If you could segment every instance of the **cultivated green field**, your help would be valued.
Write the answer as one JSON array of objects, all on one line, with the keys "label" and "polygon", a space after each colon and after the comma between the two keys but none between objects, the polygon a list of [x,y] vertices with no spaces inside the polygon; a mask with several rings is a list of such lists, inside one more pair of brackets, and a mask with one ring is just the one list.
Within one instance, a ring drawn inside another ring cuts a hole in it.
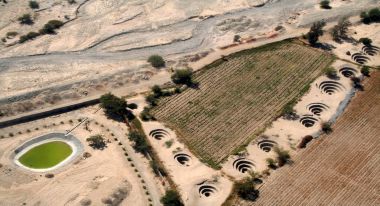
[{"label": "cultivated green field", "polygon": [[332,55],[304,46],[292,41],[284,41],[237,53],[227,57],[228,61],[219,60],[208,66],[197,73],[195,78],[200,84],[198,89],[188,89],[180,94],[162,99],[152,111],[156,118],[176,130],[180,137],[190,148],[193,152],[212,165],[216,165],[235,150],[254,138],[259,133],[272,121],[279,116],[284,106],[289,102],[296,99],[307,90],[310,83],[321,74],[323,69],[329,66],[333,60]]},{"label": "cultivated green field", "polygon": [[35,147],[31,149],[19,158],[19,162],[26,166],[30,168],[39,169],[49,168],[54,166],[56,165],[68,157],[72,152],[72,148],[67,144],[61,141],[52,141],[54,142],[49,142]]}]

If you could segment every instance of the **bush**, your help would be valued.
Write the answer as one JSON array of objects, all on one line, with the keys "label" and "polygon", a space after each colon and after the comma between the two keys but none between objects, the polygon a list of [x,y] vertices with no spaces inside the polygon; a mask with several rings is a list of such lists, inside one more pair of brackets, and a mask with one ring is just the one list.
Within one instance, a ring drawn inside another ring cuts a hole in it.
[{"label": "bush", "polygon": [[320,7],[324,9],[331,9],[330,2],[329,0],[322,0],[320,3]]},{"label": "bush", "polygon": [[39,36],[40,34],[36,32],[30,32],[26,35],[24,35],[20,36],[19,41],[19,43],[23,43],[29,40],[31,40]]},{"label": "bush", "polygon": [[234,42],[240,42],[241,37],[239,35],[235,35],[233,39]]},{"label": "bush", "polygon": [[94,149],[98,149],[102,150],[106,147],[106,143],[103,137],[101,136],[103,135],[94,135],[90,137],[85,140],[89,142],[89,146],[90,146]]},{"label": "bush", "polygon": [[157,176],[161,176],[159,175],[165,176],[167,175],[164,169],[164,168],[161,167],[158,162],[154,159],[150,161],[150,165],[152,169]]},{"label": "bush", "polygon": [[235,185],[235,189],[239,197],[245,200],[254,201],[259,197],[259,192],[255,187],[253,180],[251,178],[247,178],[242,181],[236,183]]},{"label": "bush", "polygon": [[146,96],[145,101],[146,99],[146,102],[152,106],[157,106],[158,104],[158,98],[153,94],[149,94],[151,95]]},{"label": "bush", "polygon": [[182,206],[184,205],[181,201],[179,194],[176,191],[172,190],[167,190],[165,194],[161,199],[161,203],[165,206]]},{"label": "bush", "polygon": [[324,72],[327,77],[331,79],[335,79],[339,76],[337,76],[337,72],[334,68],[330,67],[329,67],[325,69]]},{"label": "bush", "polygon": [[304,137],[298,146],[298,148],[306,148],[306,146],[309,142],[313,140],[313,136],[309,135],[308,135]]},{"label": "bush", "polygon": [[272,169],[276,169],[277,168],[276,161],[275,160],[271,158],[267,158],[266,160],[268,167]]},{"label": "bush", "polygon": [[75,4],[77,2],[74,0],[68,0],[66,1],[70,4]]},{"label": "bush", "polygon": [[196,83],[193,80],[193,74],[191,70],[189,69],[179,69],[175,71],[175,72],[171,77],[173,83],[178,84],[184,84],[188,86],[192,86]]},{"label": "bush", "polygon": [[361,69],[361,73],[365,76],[370,76],[370,68],[367,66],[363,66]]},{"label": "bush", "polygon": [[322,123],[322,131],[327,134],[331,133],[332,131],[331,123],[327,122],[323,122],[325,123]]},{"label": "bush", "polygon": [[367,37],[363,38],[360,38],[359,41],[360,42],[365,45],[367,46],[371,46],[372,42],[373,41],[369,38],[365,38]]},{"label": "bush", "polygon": [[151,114],[150,113],[150,109],[147,107],[146,106],[140,114],[140,118],[144,121],[155,120],[154,116]]},{"label": "bush", "polygon": [[56,20],[50,20],[49,22],[44,25],[42,29],[40,29],[39,33],[44,34],[54,34],[56,33],[55,30],[58,29],[63,26],[64,23],[62,21]]},{"label": "bush", "polygon": [[159,87],[161,86],[155,85],[152,87],[152,90],[153,94],[157,97],[161,97],[163,94],[163,92],[161,88]]},{"label": "bush", "polygon": [[30,8],[35,9],[39,9],[39,3],[36,1],[29,1],[29,4]]},{"label": "bush", "polygon": [[277,147],[273,150],[275,151],[277,155],[277,160],[279,168],[280,167],[284,166],[287,162],[288,164],[290,160],[290,157],[289,152],[284,150]]},{"label": "bush", "polygon": [[6,35],[6,37],[13,37],[19,34],[17,33],[19,32],[10,31],[12,32],[7,32]]},{"label": "bush", "polygon": [[148,58],[148,62],[151,63],[152,66],[156,68],[164,67],[165,66],[165,62],[164,60],[161,56],[157,55],[153,55]]},{"label": "bush", "polygon": [[30,14],[26,14],[22,15],[22,16],[18,18],[19,23],[22,24],[29,24],[27,25],[33,24],[33,21]]}]

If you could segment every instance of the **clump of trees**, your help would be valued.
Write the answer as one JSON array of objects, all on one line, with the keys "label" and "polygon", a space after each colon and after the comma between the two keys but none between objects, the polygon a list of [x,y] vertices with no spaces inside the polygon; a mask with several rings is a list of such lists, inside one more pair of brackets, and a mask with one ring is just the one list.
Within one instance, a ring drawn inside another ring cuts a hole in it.
[{"label": "clump of trees", "polygon": [[180,195],[174,190],[168,190],[164,193],[166,194],[160,199],[161,203],[165,206],[182,206],[184,205],[181,201]]},{"label": "clump of trees", "polygon": [[39,3],[38,2],[33,0],[34,1],[29,1],[29,7],[32,9],[39,9]]},{"label": "clump of trees", "polygon": [[323,27],[327,24],[323,21],[319,21],[314,23],[313,24],[310,29],[310,30],[306,35],[309,42],[312,46],[314,46],[316,45],[318,41],[320,36],[322,36],[324,32],[323,31]]},{"label": "clump of trees", "polygon": [[134,117],[133,113],[128,109],[133,109],[137,108],[137,104],[128,104],[127,101],[122,98],[120,98],[110,93],[109,93],[102,95],[100,98],[100,107],[104,109],[107,116],[114,119],[119,119],[127,118],[130,120],[134,118]]},{"label": "clump of trees", "polygon": [[380,22],[380,9],[378,8],[373,8],[375,9],[372,9],[368,12],[362,12],[360,16],[363,23],[368,24],[375,22]]},{"label": "clump of trees", "polygon": [[87,142],[89,142],[89,146],[93,148],[93,149],[97,149],[102,150],[106,147],[106,142],[102,135],[98,134],[99,135],[94,135],[89,137],[89,138],[86,139]]},{"label": "clump of trees", "polygon": [[44,25],[42,29],[39,30],[39,33],[42,34],[54,34],[56,33],[56,29],[58,29],[64,25],[64,23],[62,21],[58,20],[50,20],[49,22]]},{"label": "clump of trees", "polygon": [[367,46],[371,46],[372,42],[373,41],[369,38],[365,37],[364,38],[360,38],[359,41],[360,42],[365,45]]},{"label": "clump of trees", "polygon": [[330,1],[328,0],[322,0],[320,3],[320,7],[323,9],[331,9],[332,7],[330,5]]},{"label": "clump of trees", "polygon": [[347,38],[348,28],[348,27],[352,25],[352,23],[347,19],[349,18],[344,18],[340,20],[339,20],[337,25],[333,27],[332,31],[331,32],[333,39],[333,40],[338,42],[342,40]]},{"label": "clump of trees", "polygon": [[254,178],[249,177],[251,178],[246,178],[243,180],[236,183],[235,186],[236,193],[237,193],[239,197],[245,200],[251,201],[255,201],[259,196],[259,190],[256,189],[255,186]]},{"label": "clump of trees", "polygon": [[198,84],[193,78],[193,73],[191,69],[179,69],[175,71],[175,72],[171,77],[173,83],[178,84],[183,84],[191,87],[196,85]]},{"label": "clump of trees", "polygon": [[325,68],[324,72],[327,77],[331,79],[336,79],[338,78],[337,73],[337,72],[334,68],[330,67],[326,68]]},{"label": "clump of trees", "polygon": [[149,57],[148,60],[148,61],[152,66],[156,68],[160,68],[165,66],[165,62],[163,58],[161,56],[157,55],[153,55]]},{"label": "clump of trees", "polygon": [[22,16],[18,18],[19,23],[21,24],[25,24],[30,25],[34,23],[32,18],[30,14],[26,14],[22,15]]}]

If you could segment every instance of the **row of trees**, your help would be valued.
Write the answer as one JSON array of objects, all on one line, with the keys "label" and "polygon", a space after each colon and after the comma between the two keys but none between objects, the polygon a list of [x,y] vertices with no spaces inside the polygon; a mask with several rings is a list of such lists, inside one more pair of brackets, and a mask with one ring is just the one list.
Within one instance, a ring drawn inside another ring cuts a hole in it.
[{"label": "row of trees", "polygon": [[[19,43],[22,43],[26,41],[31,40],[41,35],[50,34],[55,34],[57,29],[58,29],[63,26],[64,23],[62,21],[56,20],[51,20],[45,24],[42,29],[39,30],[39,32],[29,32],[28,34],[20,36]],[[21,24],[33,24],[33,20],[31,18],[30,14],[25,14],[18,19]]]}]

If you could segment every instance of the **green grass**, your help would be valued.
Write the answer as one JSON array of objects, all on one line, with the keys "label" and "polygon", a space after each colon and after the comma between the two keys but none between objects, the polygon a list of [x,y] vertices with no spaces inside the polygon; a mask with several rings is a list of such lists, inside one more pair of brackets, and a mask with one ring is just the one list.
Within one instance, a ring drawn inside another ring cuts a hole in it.
[{"label": "green grass", "polygon": [[49,168],[54,166],[56,165],[68,157],[72,152],[72,148],[67,144],[63,142],[59,141],[52,141],[54,142],[49,142],[35,147],[31,149],[24,154],[19,158],[19,162],[26,166],[30,168],[39,169]]}]

